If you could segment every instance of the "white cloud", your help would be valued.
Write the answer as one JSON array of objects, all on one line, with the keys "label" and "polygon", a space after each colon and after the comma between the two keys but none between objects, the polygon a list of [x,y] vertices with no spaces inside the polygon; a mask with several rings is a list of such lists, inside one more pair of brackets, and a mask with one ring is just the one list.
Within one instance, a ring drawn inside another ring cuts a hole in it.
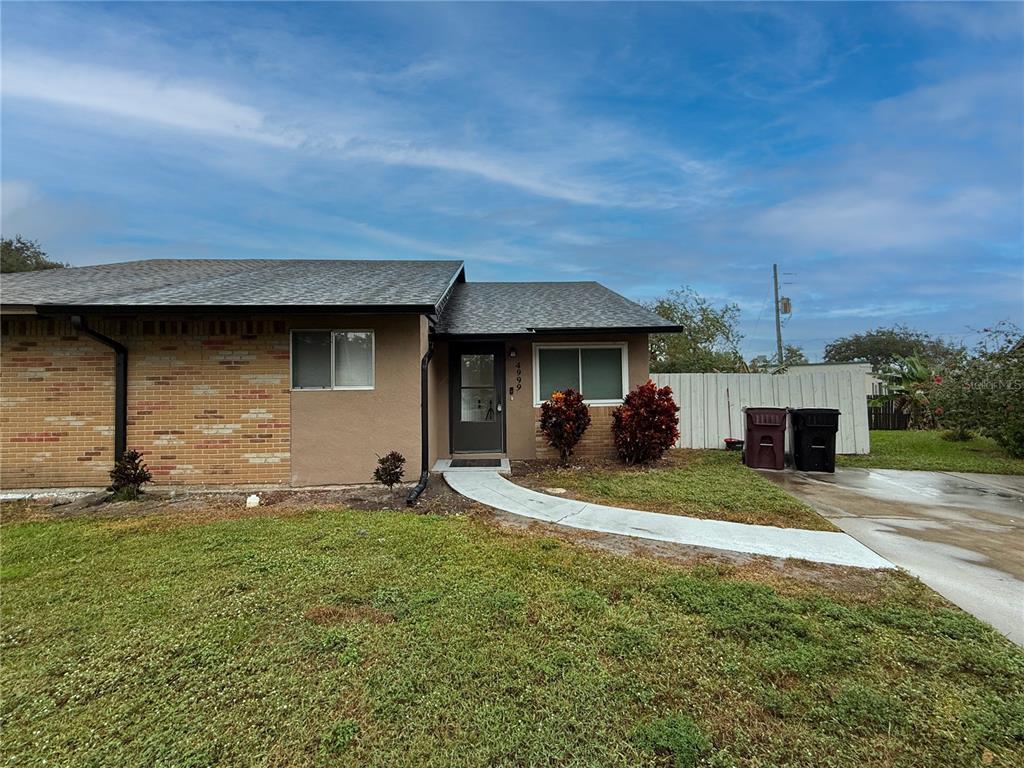
[{"label": "white cloud", "polygon": [[[290,127],[274,111],[237,100],[210,84],[109,67],[75,63],[27,52],[5,53],[2,86],[3,98],[25,100],[117,118],[122,129],[141,124],[311,154],[320,153],[393,166],[434,170],[483,180],[541,197],[579,205],[655,209],[701,206],[707,198],[723,196],[722,172],[716,166],[605,125],[589,131],[563,115],[545,115],[545,136],[573,135],[572,144],[538,140],[518,151],[478,140],[471,146],[465,138],[445,136],[437,127],[406,125],[406,109],[372,93],[357,105],[334,106],[317,119],[302,110],[279,108]],[[404,82],[444,73],[444,64],[427,62],[375,78],[368,75],[355,77],[372,85],[379,81]],[[673,178],[644,181],[644,173],[666,172]],[[623,166],[620,178],[607,166]]]},{"label": "white cloud", "polygon": [[25,99],[85,110],[191,132],[257,142],[279,147],[297,147],[298,138],[269,128],[265,114],[254,108],[231,99],[202,84],[182,82],[110,68],[64,62],[53,58],[30,55],[5,57],[1,87],[5,98]]},{"label": "white cloud", "polygon": [[968,37],[986,41],[1019,39],[1024,21],[1024,10],[1018,2],[912,2],[896,4],[901,11],[922,26],[951,28]]},{"label": "white cloud", "polygon": [[815,317],[836,319],[843,318],[855,318],[870,319],[927,315],[945,312],[950,309],[949,305],[932,302],[894,302],[890,303],[874,303],[815,309]]},{"label": "white cloud", "polygon": [[35,186],[27,182],[19,180],[3,180],[0,184],[0,207],[4,221],[3,231],[7,231],[7,221],[9,217],[14,216],[33,204],[40,196]]},{"label": "white cloud", "polygon": [[849,252],[936,246],[969,234],[979,221],[986,219],[1000,200],[994,191],[980,187],[966,188],[942,198],[929,196],[918,190],[907,190],[898,180],[881,177],[864,184],[795,198],[771,207],[753,218],[750,227],[754,233],[779,238],[807,248]]},{"label": "white cloud", "polygon": [[[974,73],[925,85],[879,102],[875,105],[874,116],[880,124],[890,129],[925,129],[933,133],[937,128],[948,134],[952,130],[981,134],[998,132],[1001,126],[993,121],[993,116],[1015,104],[1018,112],[1023,98],[1021,93],[1022,77],[1019,68]],[[1019,141],[1019,124],[1012,127]]]},{"label": "white cloud", "polygon": [[21,234],[32,239],[40,239],[50,250],[50,256],[60,258],[62,240],[80,238],[99,229],[111,220],[110,212],[94,202],[77,199],[56,199],[41,192],[35,185],[20,179],[4,179],[0,191],[0,228],[6,236]]}]

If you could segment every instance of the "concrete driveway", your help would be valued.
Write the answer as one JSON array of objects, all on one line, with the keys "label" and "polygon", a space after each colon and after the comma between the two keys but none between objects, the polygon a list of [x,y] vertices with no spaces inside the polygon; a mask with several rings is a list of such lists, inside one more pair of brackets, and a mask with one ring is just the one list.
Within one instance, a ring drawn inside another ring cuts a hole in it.
[{"label": "concrete driveway", "polygon": [[838,468],[835,474],[765,471],[761,473],[813,507],[851,536],[917,577],[958,606],[984,620],[1018,644],[1024,646],[1024,476]]}]

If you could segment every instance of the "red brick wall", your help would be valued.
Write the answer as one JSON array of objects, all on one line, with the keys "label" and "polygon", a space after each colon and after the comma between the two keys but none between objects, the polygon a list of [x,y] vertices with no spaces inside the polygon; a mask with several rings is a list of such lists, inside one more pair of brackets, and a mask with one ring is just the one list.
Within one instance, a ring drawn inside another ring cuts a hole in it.
[{"label": "red brick wall", "polygon": [[[612,424],[612,414],[616,406],[590,406],[591,424],[573,453],[574,458],[585,459],[601,459],[614,458],[616,455],[611,428]],[[535,434],[537,459],[558,459],[558,453],[547,442],[539,428],[540,407],[535,409]]]}]

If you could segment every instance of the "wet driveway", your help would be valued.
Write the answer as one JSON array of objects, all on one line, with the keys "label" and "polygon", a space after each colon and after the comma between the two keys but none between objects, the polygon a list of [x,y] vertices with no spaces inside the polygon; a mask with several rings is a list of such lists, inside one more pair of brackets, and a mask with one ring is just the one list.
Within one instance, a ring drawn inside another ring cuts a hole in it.
[{"label": "wet driveway", "polygon": [[1024,476],[1017,476],[838,468],[835,474],[765,471],[761,473],[819,511],[841,529],[887,559],[916,576],[951,601],[995,627],[1020,645],[1024,645]]}]

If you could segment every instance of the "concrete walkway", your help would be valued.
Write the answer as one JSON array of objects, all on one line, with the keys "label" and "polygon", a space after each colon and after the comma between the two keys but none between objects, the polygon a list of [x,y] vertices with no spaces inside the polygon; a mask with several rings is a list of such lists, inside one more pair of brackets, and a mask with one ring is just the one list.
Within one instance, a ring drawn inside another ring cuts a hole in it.
[{"label": "concrete walkway", "polygon": [[872,569],[893,567],[889,562],[845,533],[789,529],[692,518],[666,514],[611,507],[542,494],[512,483],[492,470],[451,470],[444,473],[445,480],[455,491],[471,499],[506,512],[551,523],[598,532],[670,542],[692,546],[780,558],[793,558],[822,563]]}]

